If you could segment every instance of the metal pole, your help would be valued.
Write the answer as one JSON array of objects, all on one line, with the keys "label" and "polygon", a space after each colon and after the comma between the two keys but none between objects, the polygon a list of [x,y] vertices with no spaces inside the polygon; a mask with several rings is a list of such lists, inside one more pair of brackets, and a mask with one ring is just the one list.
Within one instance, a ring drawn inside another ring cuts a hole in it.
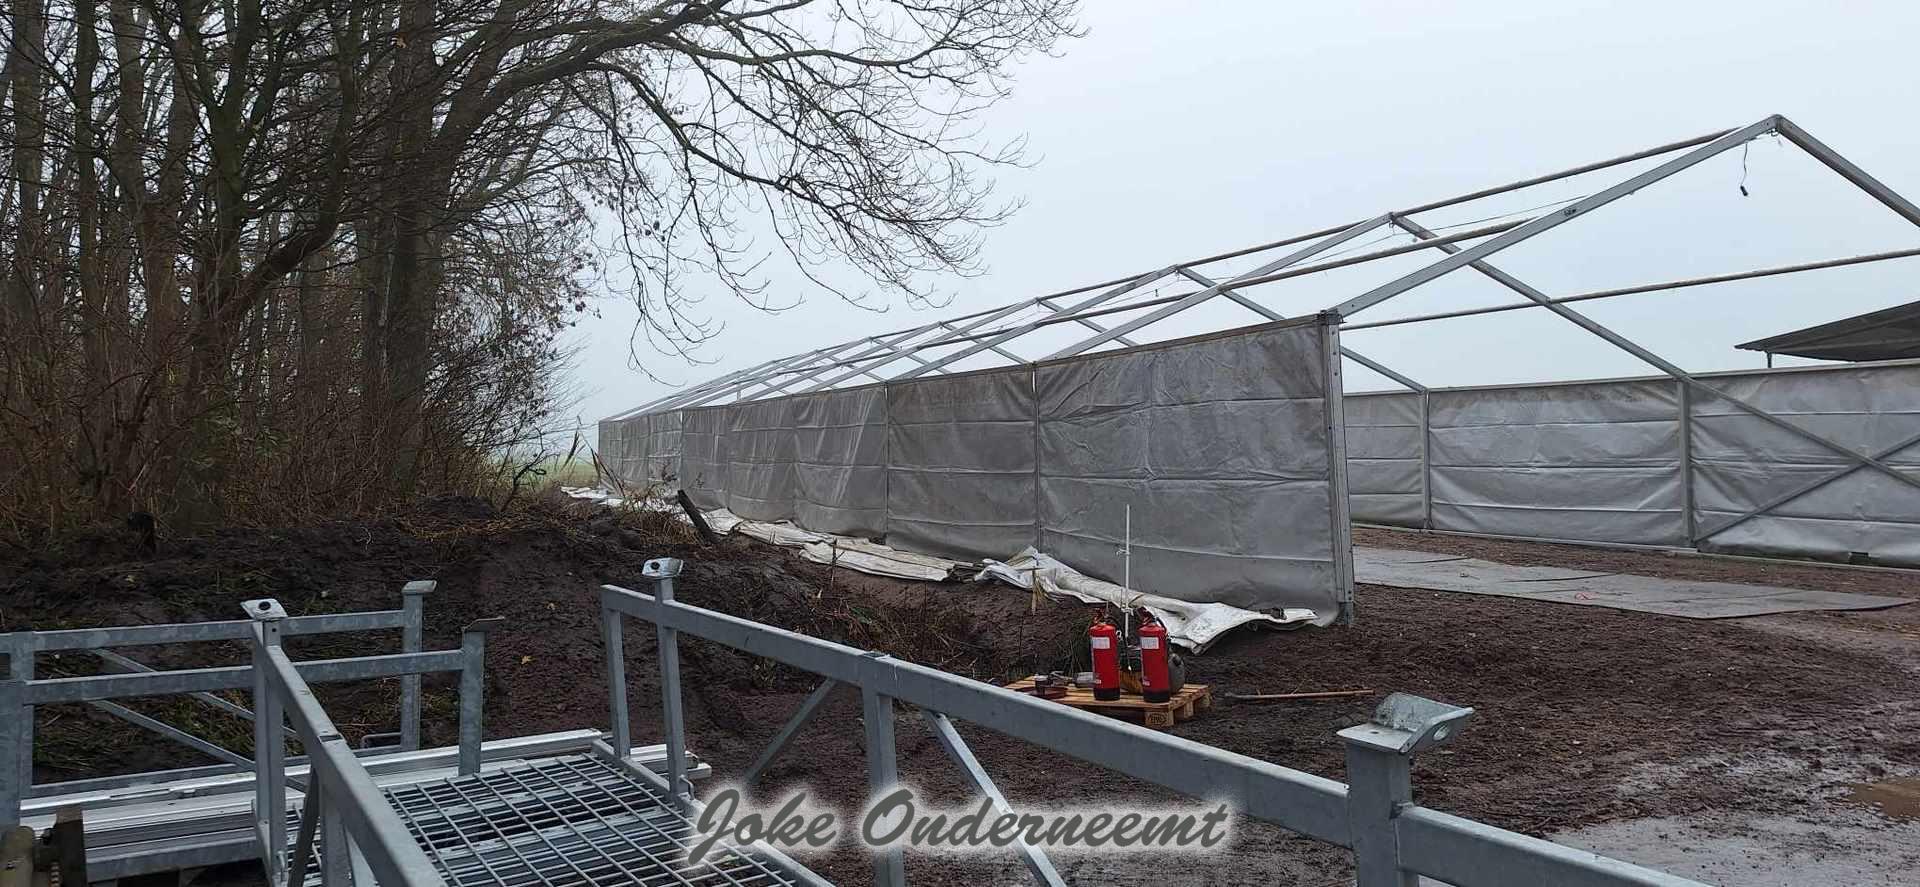
[{"label": "metal pole", "polygon": [[[312,780],[313,790],[308,796],[308,805],[318,805],[317,811],[320,815],[320,870],[322,887],[354,887],[352,860],[353,851],[352,840],[339,809],[340,804],[323,799],[319,788],[321,780]],[[295,872],[296,877],[304,877],[304,872]],[[370,887],[362,883],[359,887]]]},{"label": "metal pole", "polygon": [[[660,667],[668,784],[673,802],[683,813],[690,809],[691,787],[686,778],[686,745],[677,630],[663,624],[657,624],[657,642]],[[681,573],[682,562],[676,559],[665,558],[647,561],[641,575],[655,580],[656,599],[666,605],[674,601],[674,578]]]},{"label": "metal pole", "polygon": [[[829,361],[818,366],[801,367],[793,371],[792,377],[775,383],[765,381],[766,390],[753,392],[752,399],[760,399],[814,379],[834,368],[859,362],[942,325],[937,322],[898,333],[872,337],[864,341],[873,343],[871,347],[842,360]],[[867,364],[858,372],[878,376],[871,371],[873,364]]]},{"label": "metal pole", "polygon": [[1050,360],[1072,356],[1167,318],[1206,301],[1249,280],[1301,262],[1376,229],[1390,221],[1389,216],[1383,215],[1354,225],[1334,235],[1321,239],[1223,283],[1216,283],[1141,317],[1120,324],[1051,354],[1045,359]]},{"label": "metal pole", "polygon": [[[1411,390],[1424,392],[1428,389],[1419,382],[1380,363],[1343,346],[1339,353]],[[1287,317],[1232,289],[1221,289],[1220,294],[1271,321],[1284,321]],[[1212,287],[1221,286],[1217,282],[1190,269],[1182,268],[1178,272],[1203,286]],[[1120,341],[1132,344],[1129,340],[1121,339]]]},{"label": "metal pole", "polygon": [[1681,502],[1684,513],[1684,529],[1687,547],[1695,547],[1698,541],[1698,533],[1695,494],[1695,474],[1693,461],[1692,420],[1692,386],[1683,380],[1677,382],[1679,431]]},{"label": "metal pole", "polygon": [[[1857,462],[1780,495],[1740,515],[1723,522],[1718,526],[1700,533],[1698,542],[1709,539],[1825,486],[1867,466]],[[1889,447],[1873,454],[1875,460],[1889,459],[1910,447],[1920,443],[1920,435],[1914,435],[1904,439]]]},{"label": "metal pole", "polygon": [[[424,597],[435,590],[437,582],[425,580],[408,581],[402,588],[403,625],[402,630],[402,651],[408,653],[417,653],[423,650],[424,610]],[[401,677],[401,703],[400,746],[402,750],[412,751],[420,748],[421,710],[421,675],[411,674]]]},{"label": "metal pole", "polygon": [[831,693],[840,686],[839,682],[829,679],[822,682],[806,699],[740,778],[740,784],[744,787],[752,787],[780,755],[794,736],[810,722]]},{"label": "metal pole", "polygon": [[1354,887],[1418,887],[1419,875],[1400,869],[1394,819],[1403,807],[1411,804],[1410,756],[1348,738],[1346,746],[1346,760],[1348,784],[1347,807],[1356,867]]},{"label": "metal pole", "polygon": [[496,617],[477,620],[463,630],[461,648],[463,666],[460,672],[459,697],[459,757],[458,772],[462,775],[476,774],[480,770],[485,693],[485,650],[487,633],[504,620]]},{"label": "metal pole", "polygon": [[[893,699],[863,686],[862,691],[866,750],[869,778],[870,798],[878,798],[894,788],[898,782]],[[875,854],[873,864],[875,887],[905,887],[904,850],[897,845]],[[886,658],[881,654],[870,654],[877,658]]]},{"label": "metal pole", "polygon": [[269,884],[278,885],[288,883],[286,820],[287,806],[283,704],[269,679],[270,665],[268,649],[281,645],[281,624],[286,612],[273,600],[260,600],[247,602],[246,610],[254,622],[254,641],[252,645],[252,670],[254,723],[255,802],[254,807],[255,831],[262,844],[260,851]]},{"label": "metal pole", "polygon": [[1776,117],[1776,131],[1789,141],[1799,147],[1911,223],[1920,226],[1920,208],[1858,167],[1791,121],[1783,117]]},{"label": "metal pole", "polygon": [[[1741,272],[1675,280],[1577,294],[1550,299],[1553,304],[1564,304],[1681,289],[1864,264],[1920,256],[1920,248],[1915,248],[1783,266],[1778,266]],[[1405,316],[1377,321],[1343,324],[1343,330],[1352,331],[1379,328],[1446,319],[1453,319],[1543,307],[1539,302],[1529,301],[1483,307]]]},{"label": "metal pole", "polygon": [[[997,813],[1004,815],[1014,812],[1009,802],[990,777],[952,723],[944,714],[924,709],[922,715],[935,738],[977,791],[988,799]],[[1017,841],[1016,845],[1035,880],[1046,887],[1065,887],[1065,883],[1045,853],[1023,841]]]},{"label": "metal pole", "polygon": [[1351,626],[1354,622],[1352,541],[1343,401],[1342,352],[1340,345],[1339,315],[1328,312],[1318,316],[1322,342],[1322,358],[1324,362],[1324,411],[1328,466],[1328,494],[1330,499],[1332,555],[1336,597],[1339,602],[1338,622]]},{"label": "metal pole", "polygon": [[1660,165],[1473,247],[1456,252],[1441,260],[1338,305],[1334,310],[1344,317],[1348,317],[1406,291],[1545,232],[1576,217],[1606,205],[1773,130],[1781,118],[1772,116],[1732,132]]},{"label": "metal pole", "polygon": [[[1172,273],[1174,268],[1170,267],[1135,278],[1124,284],[1058,310],[1044,317],[996,334],[965,349],[945,356],[934,362],[897,376],[895,380],[906,380],[934,371],[1027,334],[1051,321],[1064,319],[1150,284]],[[1116,337],[1125,334],[1129,330],[1114,328],[1098,335]]]},{"label": "metal pole", "polygon": [[618,611],[602,606],[601,613],[603,645],[605,655],[609,697],[610,744],[623,760],[631,753],[632,741],[628,705],[622,617]]},{"label": "metal pole", "polygon": [[1433,472],[1431,438],[1431,391],[1421,391],[1419,395],[1421,484],[1422,506],[1422,526],[1426,529],[1433,529],[1433,492],[1432,488]]},{"label": "metal pole", "polygon": [[26,729],[31,708],[24,704],[26,684],[19,680],[0,680],[0,762],[9,762],[0,769],[0,835],[4,835],[19,825],[21,804],[30,789],[30,780],[20,778],[19,770],[10,763],[17,760],[24,750],[30,754],[30,735]]},{"label": "metal pole", "polygon": [[[1784,431],[1825,448],[1852,461],[1875,469],[1910,486],[1920,488],[1920,478],[1899,470],[1874,457],[1867,456],[1698,380],[1677,366],[1573,309],[1555,303],[1542,292],[1484,261],[1475,260],[1468,263],[1475,270],[1506,287],[1524,296],[1674,378],[1700,390]],[[1412,221],[1401,219],[1397,223],[1417,237],[1433,237],[1432,232]],[[1450,259],[1467,255],[1474,251],[1446,245],[1441,248],[1451,254]]]},{"label": "metal pole", "polygon": [[[15,758],[0,757],[0,766],[12,766],[17,773],[22,798],[30,791],[33,780],[34,707],[24,704],[19,710],[20,745]],[[17,632],[8,636],[9,680],[29,683],[34,679],[36,651],[32,632]]]},{"label": "metal pole", "polygon": [[[805,389],[800,393],[809,393],[829,388],[841,382],[862,374],[871,369],[886,366],[908,351],[915,352],[957,340],[977,329],[1018,313],[1035,305],[1034,300],[1026,300],[1006,307],[917,345],[900,346],[854,369]],[[951,355],[934,362],[922,365],[896,377],[902,379],[936,371],[956,358]],[[968,355],[1000,343],[996,338],[987,346],[980,346],[958,353]]]}]

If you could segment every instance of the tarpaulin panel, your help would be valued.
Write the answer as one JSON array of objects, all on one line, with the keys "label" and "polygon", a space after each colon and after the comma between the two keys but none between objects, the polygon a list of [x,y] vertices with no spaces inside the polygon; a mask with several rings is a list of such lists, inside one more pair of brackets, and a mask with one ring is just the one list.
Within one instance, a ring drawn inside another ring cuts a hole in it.
[{"label": "tarpaulin panel", "polygon": [[1218,601],[1250,609],[1311,608],[1328,621],[1339,611],[1340,592],[1331,525],[1331,484],[1325,391],[1326,369],[1322,331],[1317,324],[1302,323],[1040,365],[1035,372],[1039,411],[1041,545],[1085,572],[1113,582],[1122,579],[1127,507],[1132,509],[1132,570],[1135,584],[1184,600]]},{"label": "tarpaulin panel", "polygon": [[1371,393],[1344,397],[1350,508],[1353,521],[1403,526],[1420,526],[1424,520],[1421,405],[1418,393]]},{"label": "tarpaulin panel", "polygon": [[1631,380],[1613,382],[1429,392],[1433,524],[1439,529],[1488,534],[1640,544],[1685,544],[1678,392],[1672,380]]},{"label": "tarpaulin panel", "polygon": [[715,406],[684,411],[682,423],[682,448],[679,484],[700,509],[715,509],[728,507],[727,482],[730,471],[728,442],[728,406]]},{"label": "tarpaulin panel", "polygon": [[886,530],[887,485],[886,392],[880,385],[795,397],[795,522],[817,532],[862,536],[881,536]]},{"label": "tarpaulin panel", "polygon": [[[1883,562],[1920,563],[1920,490],[1874,469],[1864,467],[1718,533],[1733,519],[1857,463],[1841,453],[1780,428],[1704,391],[1695,398],[1696,505],[1703,549],[1840,558],[1859,552]],[[1920,479],[1920,447],[1880,456],[1897,443],[1920,433],[1920,367],[1903,365],[1717,376],[1704,379],[1708,384],[1858,454],[1880,457],[1881,461]]]},{"label": "tarpaulin panel", "polygon": [[887,544],[904,550],[968,559],[1020,550],[1034,541],[1035,478],[1034,405],[1031,369],[1022,368],[919,379],[887,385]]},{"label": "tarpaulin panel", "polygon": [[794,513],[794,469],[796,446],[794,419],[795,401],[790,398],[732,404],[728,408],[728,450],[727,507],[736,514],[752,520],[771,521],[791,519]]}]

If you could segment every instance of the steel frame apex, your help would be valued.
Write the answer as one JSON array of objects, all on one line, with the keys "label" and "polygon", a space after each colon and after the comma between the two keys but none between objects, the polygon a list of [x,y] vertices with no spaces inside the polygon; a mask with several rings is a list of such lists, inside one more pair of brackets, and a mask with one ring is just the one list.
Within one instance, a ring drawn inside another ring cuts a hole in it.
[{"label": "steel frame apex", "polygon": [[[1114,341],[1127,342],[1126,334],[1222,295],[1263,314],[1278,314],[1233,290],[1401,254],[1406,248],[1341,260],[1325,270],[1309,264],[1274,275],[1240,274],[1187,295],[1153,299],[1119,298],[1175,274],[1201,282],[1211,279],[1195,270],[1222,261],[1290,248],[1294,256],[1315,252],[1369,227],[1418,228],[1415,216],[1648,160],[1664,158],[1656,165],[1553,210],[1482,233],[1447,234],[1442,242],[1480,240],[1471,246],[1446,250],[1447,256],[1329,308],[1343,319],[1461,268],[1476,266],[1488,257],[1770,132],[1780,135],[1901,216],[1920,226],[1920,209],[1777,112],[1742,127],[1721,130],[1603,160],[1387,212],[1373,218],[1250,247],[1170,264],[1163,268],[1041,296],[759,364],[681,390],[601,421],[615,421],[709,403],[730,395],[737,403],[832,389],[861,375],[891,383],[949,371],[951,365],[985,352],[1022,363],[1000,346],[1056,323],[1076,323],[1094,333],[1033,363],[1073,355]],[[1090,322],[1092,317],[1135,308],[1152,308],[1153,312],[1108,328]],[[1347,356],[1417,392],[1421,384],[1352,354]],[[1025,322],[1009,319],[1037,306],[1044,313]],[[932,359],[921,355],[944,346],[962,346]],[[848,358],[836,357],[865,343],[869,346]],[[894,369],[887,365],[907,361],[915,364]],[[1269,266],[1289,264],[1285,257]]]}]

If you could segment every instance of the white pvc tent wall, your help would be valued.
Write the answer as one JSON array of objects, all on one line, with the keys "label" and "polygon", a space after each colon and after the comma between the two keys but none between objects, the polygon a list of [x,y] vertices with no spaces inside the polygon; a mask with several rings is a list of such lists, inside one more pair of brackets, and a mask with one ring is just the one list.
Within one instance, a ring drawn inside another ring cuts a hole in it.
[{"label": "white pvc tent wall", "polygon": [[[1711,550],[1836,558],[1864,552],[1879,562],[1920,563],[1920,489],[1784,430],[1703,391],[1691,397],[1689,433],[1682,434],[1680,382],[1662,378],[1429,390],[1424,401],[1419,393],[1356,393],[1345,398],[1353,518],[1362,522],[1531,538],[1697,547]],[[1920,363],[1891,362],[1700,375],[1706,384],[1857,452],[1908,472],[1920,467],[1920,452],[1887,450],[1920,433]],[[1788,496],[1836,474],[1839,478],[1799,496]],[[1691,449],[1691,494],[1684,464]]]},{"label": "white pvc tent wall", "polygon": [[1043,363],[611,420],[599,425],[603,461],[629,484],[665,480],[705,508],[725,507],[750,520],[791,520],[811,530],[876,537],[905,550],[968,558],[1007,558],[1031,544],[1094,576],[1120,580],[1127,506],[1132,506],[1133,584],[1166,596],[1253,608],[1310,607],[1327,623],[1343,611],[1351,596],[1351,552],[1346,515],[1336,331],[1318,317]]}]

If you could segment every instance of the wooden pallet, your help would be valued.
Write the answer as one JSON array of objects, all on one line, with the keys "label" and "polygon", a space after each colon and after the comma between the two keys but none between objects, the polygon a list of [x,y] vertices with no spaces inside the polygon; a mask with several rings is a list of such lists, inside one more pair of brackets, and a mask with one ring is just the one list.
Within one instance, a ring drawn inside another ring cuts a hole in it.
[{"label": "wooden pallet", "polygon": [[[1211,708],[1212,698],[1209,685],[1187,684],[1168,701],[1161,703],[1148,702],[1142,697],[1124,692],[1120,699],[1109,701],[1095,699],[1091,689],[1068,687],[1066,697],[1052,700],[1083,709],[1139,722],[1150,728],[1165,729],[1186,721]],[[1029,677],[1005,685],[1006,689],[1030,693],[1034,681]]]}]

